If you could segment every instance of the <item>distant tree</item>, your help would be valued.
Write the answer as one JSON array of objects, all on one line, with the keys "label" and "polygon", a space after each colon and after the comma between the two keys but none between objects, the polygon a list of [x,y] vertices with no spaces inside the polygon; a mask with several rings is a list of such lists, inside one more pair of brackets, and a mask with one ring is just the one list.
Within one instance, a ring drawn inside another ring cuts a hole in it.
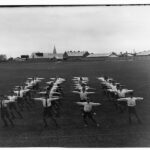
[{"label": "distant tree", "polygon": [[133,56],[136,56],[138,54],[135,52],[134,51]]},{"label": "distant tree", "polygon": [[13,61],[13,57],[11,57],[7,59],[9,60],[7,61]]},{"label": "distant tree", "polygon": [[5,61],[7,60],[7,56],[2,54],[0,56],[0,62]]}]

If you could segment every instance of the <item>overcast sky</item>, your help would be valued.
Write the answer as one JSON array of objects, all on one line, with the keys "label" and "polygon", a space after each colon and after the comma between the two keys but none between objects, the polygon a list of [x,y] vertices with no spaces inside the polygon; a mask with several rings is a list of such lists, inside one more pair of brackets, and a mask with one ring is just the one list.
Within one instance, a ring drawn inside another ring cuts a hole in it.
[{"label": "overcast sky", "polygon": [[57,7],[17,8],[0,8],[0,53],[5,54],[9,57],[16,57],[22,54],[30,54],[33,52],[52,52],[55,44],[57,52],[63,52],[67,50],[86,50],[90,52],[99,53],[111,52],[112,51],[118,52],[122,51],[125,52],[126,50],[131,52],[135,49],[136,52],[150,49],[150,6],[114,6],[112,7],[101,6],[97,7]]}]

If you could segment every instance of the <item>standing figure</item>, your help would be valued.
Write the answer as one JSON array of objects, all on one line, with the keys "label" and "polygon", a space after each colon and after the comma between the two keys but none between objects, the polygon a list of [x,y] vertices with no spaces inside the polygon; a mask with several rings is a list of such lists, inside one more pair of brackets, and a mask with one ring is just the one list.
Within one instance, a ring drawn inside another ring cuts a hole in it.
[{"label": "standing figure", "polygon": [[80,92],[78,91],[73,91],[73,93],[81,94],[80,95],[80,101],[82,102],[86,102],[86,101],[88,97],[87,96],[88,94],[92,94],[96,92],[87,92],[84,86]]},{"label": "standing figure", "polygon": [[129,124],[133,123],[132,122],[131,117],[132,113],[136,118],[139,124],[140,122],[141,124],[141,121],[136,111],[136,101],[139,100],[143,100],[143,98],[139,97],[133,97],[133,92],[131,92],[130,95],[130,97],[122,98],[118,99],[118,101],[127,101],[128,110],[128,114]]},{"label": "standing figure", "polygon": [[8,108],[9,106],[10,113],[12,117],[12,119],[15,119],[16,117],[14,113],[15,112],[16,112],[21,120],[23,117],[21,113],[18,109],[16,103],[17,103],[16,99],[17,101],[17,96],[12,93],[11,94],[10,96],[7,96],[10,102],[8,104]]},{"label": "standing figure", "polygon": [[90,102],[90,101],[88,98],[86,102],[75,102],[79,105],[85,106],[83,108],[83,119],[85,127],[87,127],[88,126],[87,117],[92,120],[94,124],[98,127],[99,127],[99,125],[95,119],[93,117],[92,107],[94,106],[98,106],[102,104],[98,103],[96,103]]},{"label": "standing figure", "polygon": [[34,100],[38,100],[42,101],[43,107],[43,120],[45,129],[47,126],[48,128],[47,120],[46,120],[49,116],[55,124],[57,127],[58,125],[56,119],[55,119],[53,114],[51,101],[59,99],[58,97],[53,97],[55,98],[51,97],[49,99],[49,95],[47,94],[46,93],[45,97],[39,98],[34,98]]},{"label": "standing figure", "polygon": [[[125,98],[127,93],[128,95],[129,93],[134,91],[133,90],[129,90],[124,88],[123,89],[121,85],[117,85],[117,91],[115,92],[116,96],[117,99],[121,98]],[[123,113],[126,109],[126,105],[127,107],[126,102],[127,101],[120,101],[118,102],[117,100],[117,110],[118,108],[120,112]]]},{"label": "standing figure", "polygon": [[0,106],[1,114],[1,118],[4,124],[4,127],[7,127],[8,126],[7,119],[9,121],[12,127],[14,127],[14,124],[11,118],[10,117],[9,111],[7,105],[8,107],[8,103],[11,101],[5,99],[5,98],[2,94],[0,101]]}]

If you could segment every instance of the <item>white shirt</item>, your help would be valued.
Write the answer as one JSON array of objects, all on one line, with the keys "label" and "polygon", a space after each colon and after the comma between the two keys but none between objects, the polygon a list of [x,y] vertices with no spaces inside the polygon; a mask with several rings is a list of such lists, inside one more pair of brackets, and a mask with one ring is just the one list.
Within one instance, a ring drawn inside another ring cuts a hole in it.
[{"label": "white shirt", "polygon": [[98,77],[98,81],[99,79],[102,83],[103,82],[105,81],[104,77]]},{"label": "white shirt", "polygon": [[14,93],[16,93],[18,97],[21,97],[22,98],[24,93],[23,90],[20,90],[20,94],[19,91],[14,91]]},{"label": "white shirt", "polygon": [[92,106],[98,106],[102,104],[98,103],[95,103],[91,102],[87,103],[89,102],[77,102],[77,104],[85,106],[84,107],[84,111],[87,112],[91,112],[92,110]]},{"label": "white shirt", "polygon": [[17,98],[18,97],[14,95],[12,96],[8,96],[8,98],[10,101],[11,102],[15,102]]},{"label": "white shirt", "polygon": [[32,86],[36,85],[36,81],[34,80],[33,79],[30,83],[32,84]]},{"label": "white shirt", "polygon": [[113,91],[117,91],[117,89],[116,85],[111,84],[111,87]]},{"label": "white shirt", "polygon": [[132,92],[134,90],[121,89],[123,90],[117,90],[117,93],[120,98],[122,98],[120,97],[124,98],[126,93]]},{"label": "white shirt", "polygon": [[7,107],[7,106],[10,101],[8,100],[2,100],[2,102],[1,101],[0,104],[0,109],[1,107],[1,102],[2,104],[2,107]]},{"label": "white shirt", "polygon": [[[45,99],[47,98],[34,98],[34,100],[38,100],[42,101],[43,107],[48,107],[52,106],[51,105],[51,101],[60,99],[57,97],[52,97],[50,98]],[[47,101],[47,106],[46,105],[46,99]]]},{"label": "white shirt", "polygon": [[[80,91],[83,90],[83,86],[82,86],[79,84],[78,83],[75,87],[75,89],[79,89]],[[89,87],[90,86],[85,86],[85,89],[86,91],[90,89],[94,89]]]},{"label": "white shirt", "polygon": [[129,97],[125,98],[121,98],[117,100],[120,101],[127,101],[127,106],[132,107],[136,106],[136,100],[143,100],[143,98],[139,97]]},{"label": "white shirt", "polygon": [[73,93],[77,93],[80,94],[80,99],[83,100],[87,100],[87,96],[88,94],[92,94],[96,92],[90,92],[84,91],[86,92],[80,91],[81,92],[75,91],[73,91]]},{"label": "white shirt", "polygon": [[87,92],[85,92],[81,91],[80,94],[80,99],[83,100],[87,100]]}]

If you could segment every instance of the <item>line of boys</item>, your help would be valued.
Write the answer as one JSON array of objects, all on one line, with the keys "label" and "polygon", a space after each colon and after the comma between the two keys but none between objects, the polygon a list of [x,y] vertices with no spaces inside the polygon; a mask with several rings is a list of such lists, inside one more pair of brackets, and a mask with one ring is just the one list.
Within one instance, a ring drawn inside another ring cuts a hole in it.
[{"label": "line of boys", "polygon": [[86,128],[88,125],[87,118],[91,119],[96,126],[99,127],[99,123],[96,123],[98,122],[94,119],[93,115],[95,114],[92,109],[93,106],[98,106],[102,104],[98,103],[95,103],[91,102],[89,98],[88,99],[88,94],[93,94],[96,92],[89,92],[87,91],[94,88],[91,88],[87,85],[89,80],[88,79],[87,77],[74,77],[73,79],[75,87],[74,85],[74,88],[79,91],[73,91],[71,92],[76,93],[80,95],[80,102],[76,102],[76,104],[80,105],[82,107],[81,109],[83,117],[84,125]]},{"label": "line of boys", "polygon": [[133,97],[133,92],[134,92],[133,90],[129,90],[125,88],[123,88],[124,86],[119,83],[116,83],[113,79],[106,76],[102,76],[104,77],[98,77],[98,79],[101,83],[102,88],[105,94],[109,99],[113,101],[117,110],[121,110],[120,111],[122,114],[126,109],[127,107],[128,109],[128,116],[129,124],[133,123],[132,122],[131,117],[133,114],[136,118],[139,124],[140,122],[141,124],[141,121],[136,111],[136,101],[143,100],[143,98],[141,97]]},{"label": "line of boys", "polygon": [[45,83],[49,85],[44,88],[44,91],[38,92],[38,94],[43,95],[44,95],[43,97],[33,98],[34,100],[41,101],[43,106],[43,118],[44,128],[48,127],[47,118],[51,118],[51,119],[55,124],[56,127],[58,127],[58,124],[56,120],[57,119],[55,118],[60,116],[60,106],[62,98],[64,94],[62,88],[61,89],[61,84],[66,80],[62,78],[51,78],[51,81]]},{"label": "line of boys", "polygon": [[1,106],[0,104],[1,112],[1,118],[4,124],[4,127],[7,127],[8,125],[8,121],[10,122],[11,126],[15,127],[14,126],[14,122],[13,119],[16,119],[15,112],[19,117],[21,120],[23,117],[21,111],[23,111],[25,105],[28,110],[30,109],[28,108],[32,106],[31,103],[32,98],[31,97],[32,90],[37,89],[38,89],[39,83],[40,81],[41,83],[42,78],[32,77],[34,78],[28,78],[28,80],[24,83],[27,85],[23,86],[16,86],[15,89],[10,92],[8,96],[6,95],[2,95],[0,96],[0,100]]}]

